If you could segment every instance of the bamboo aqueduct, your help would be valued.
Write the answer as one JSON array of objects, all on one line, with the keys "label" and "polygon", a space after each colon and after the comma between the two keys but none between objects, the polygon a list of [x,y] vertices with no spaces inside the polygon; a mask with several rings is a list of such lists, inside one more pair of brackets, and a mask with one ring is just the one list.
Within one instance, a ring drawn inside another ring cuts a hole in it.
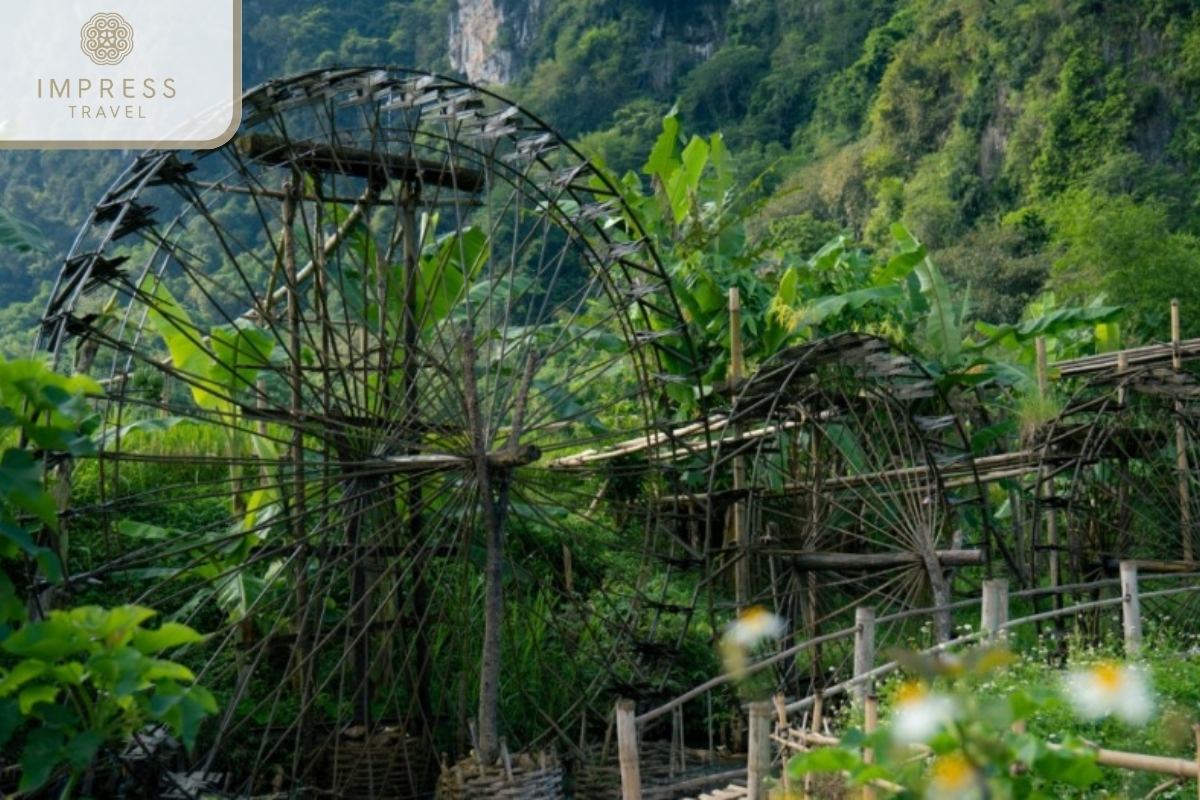
[{"label": "bamboo aqueduct", "polygon": [[[735,337],[729,381],[709,393],[667,271],[622,211],[619,189],[541,121],[488,91],[453,80],[389,67],[317,71],[262,85],[244,95],[241,130],[227,145],[209,152],[150,151],[137,156],[92,210],[60,272],[39,339],[64,368],[99,380],[104,428],[98,456],[55,466],[66,483],[95,488],[60,496],[65,539],[92,536],[94,557],[75,585],[128,586],[131,597],[210,634],[205,644],[181,654],[223,702],[186,769],[174,765],[163,796],[184,797],[201,785],[236,796],[439,797],[619,797],[613,707],[624,698],[644,713],[709,682],[712,645],[740,608],[765,605],[789,621],[781,650],[854,626],[856,606],[873,607],[880,641],[950,640],[954,603],[979,598],[985,580],[1005,578],[1013,592],[1115,579],[1119,561],[1136,561],[1144,573],[1194,570],[1200,505],[1200,384],[1183,364],[1200,356],[1200,340],[1169,343],[1045,366],[1041,373],[1063,400],[1057,414],[988,443],[979,436],[1012,412],[985,391],[944,392],[917,359],[874,336],[847,332],[798,344],[747,371]],[[742,705],[727,683],[643,726],[643,781],[656,758],[676,778],[720,749],[741,750]],[[851,639],[834,637],[758,672],[767,691],[795,701],[845,679],[853,667]],[[704,410],[682,419],[684,397]]]}]

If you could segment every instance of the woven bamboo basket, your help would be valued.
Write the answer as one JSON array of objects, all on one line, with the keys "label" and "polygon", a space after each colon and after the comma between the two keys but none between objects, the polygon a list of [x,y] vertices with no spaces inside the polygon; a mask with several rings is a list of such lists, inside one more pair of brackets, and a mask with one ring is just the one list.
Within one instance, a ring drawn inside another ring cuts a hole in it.
[{"label": "woven bamboo basket", "polygon": [[427,794],[433,787],[433,760],[430,748],[423,739],[408,735],[401,728],[386,728],[371,735],[341,735],[330,743],[326,752],[329,784],[335,796],[347,800],[415,800]]},{"label": "woven bamboo basket", "polygon": [[[669,742],[644,742],[639,745],[639,770],[643,788],[673,785],[685,780],[701,778],[707,773],[714,773],[714,786],[722,783],[720,772],[743,765],[742,761],[723,759],[711,751],[691,748],[673,748]],[[620,770],[615,743],[605,757],[603,747],[599,745],[588,748],[575,776],[574,799],[579,800],[622,800]]]},{"label": "woven bamboo basket", "polygon": [[505,748],[498,763],[484,767],[474,758],[463,759],[452,766],[444,764],[437,784],[436,800],[564,800],[563,770],[555,753],[546,750],[534,755],[524,753],[510,756]]}]

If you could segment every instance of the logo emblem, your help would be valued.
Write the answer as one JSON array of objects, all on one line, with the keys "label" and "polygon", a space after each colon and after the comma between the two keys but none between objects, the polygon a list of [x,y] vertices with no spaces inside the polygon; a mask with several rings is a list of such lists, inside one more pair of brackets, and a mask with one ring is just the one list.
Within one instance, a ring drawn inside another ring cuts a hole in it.
[{"label": "logo emblem", "polygon": [[118,65],[133,49],[134,32],[131,26],[118,13],[96,13],[81,29],[81,49],[97,65]]}]

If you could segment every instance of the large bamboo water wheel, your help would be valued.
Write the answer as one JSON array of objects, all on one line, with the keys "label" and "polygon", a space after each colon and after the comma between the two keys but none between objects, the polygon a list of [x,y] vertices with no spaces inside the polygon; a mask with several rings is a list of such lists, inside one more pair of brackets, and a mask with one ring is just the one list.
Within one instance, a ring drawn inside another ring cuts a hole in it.
[{"label": "large bamboo water wheel", "polygon": [[87,543],[91,558],[59,541],[76,573],[106,588],[132,587],[132,597],[211,634],[207,645],[180,654],[223,702],[223,716],[203,733],[200,767],[221,773],[224,788],[246,793],[316,786],[349,797],[410,796],[424,788],[433,750],[474,750],[485,764],[503,749],[566,743],[585,717],[603,718],[618,687],[652,681],[638,630],[639,551],[663,506],[645,500],[672,482],[656,457],[553,472],[544,467],[558,456],[659,433],[668,390],[694,393],[685,328],[664,273],[636,231],[605,224],[621,204],[617,191],[559,136],[520,108],[470,84],[396,68],[310,72],[247,92],[239,134],[226,146],[204,153],[152,151],[139,155],[96,205],[64,264],[45,316],[42,343],[66,367],[101,379],[104,431],[98,458],[75,466],[71,546]]},{"label": "large bamboo water wheel", "polygon": [[[737,388],[712,464],[709,519],[724,535],[726,556],[737,560],[738,604],[771,606],[790,621],[797,641],[852,625],[854,605],[871,605],[878,616],[951,603],[956,573],[985,564],[991,544],[985,497],[964,428],[957,414],[919,363],[875,337],[847,332],[780,352]],[[820,684],[823,670],[838,666],[841,655],[827,652],[813,656],[811,675],[796,675]],[[915,626],[907,619],[882,632],[885,641],[903,642]],[[951,635],[951,614],[935,614],[933,636],[942,641]]]}]

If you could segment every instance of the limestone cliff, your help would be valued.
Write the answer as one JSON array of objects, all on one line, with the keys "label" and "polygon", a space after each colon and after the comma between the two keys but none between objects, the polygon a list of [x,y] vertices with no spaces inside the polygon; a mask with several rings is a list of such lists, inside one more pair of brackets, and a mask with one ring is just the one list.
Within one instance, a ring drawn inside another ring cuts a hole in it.
[{"label": "limestone cliff", "polygon": [[450,22],[449,51],[451,66],[466,75],[469,80],[476,83],[498,85],[510,82],[519,66],[522,51],[530,44],[535,36],[542,0],[455,0],[452,6]]}]

